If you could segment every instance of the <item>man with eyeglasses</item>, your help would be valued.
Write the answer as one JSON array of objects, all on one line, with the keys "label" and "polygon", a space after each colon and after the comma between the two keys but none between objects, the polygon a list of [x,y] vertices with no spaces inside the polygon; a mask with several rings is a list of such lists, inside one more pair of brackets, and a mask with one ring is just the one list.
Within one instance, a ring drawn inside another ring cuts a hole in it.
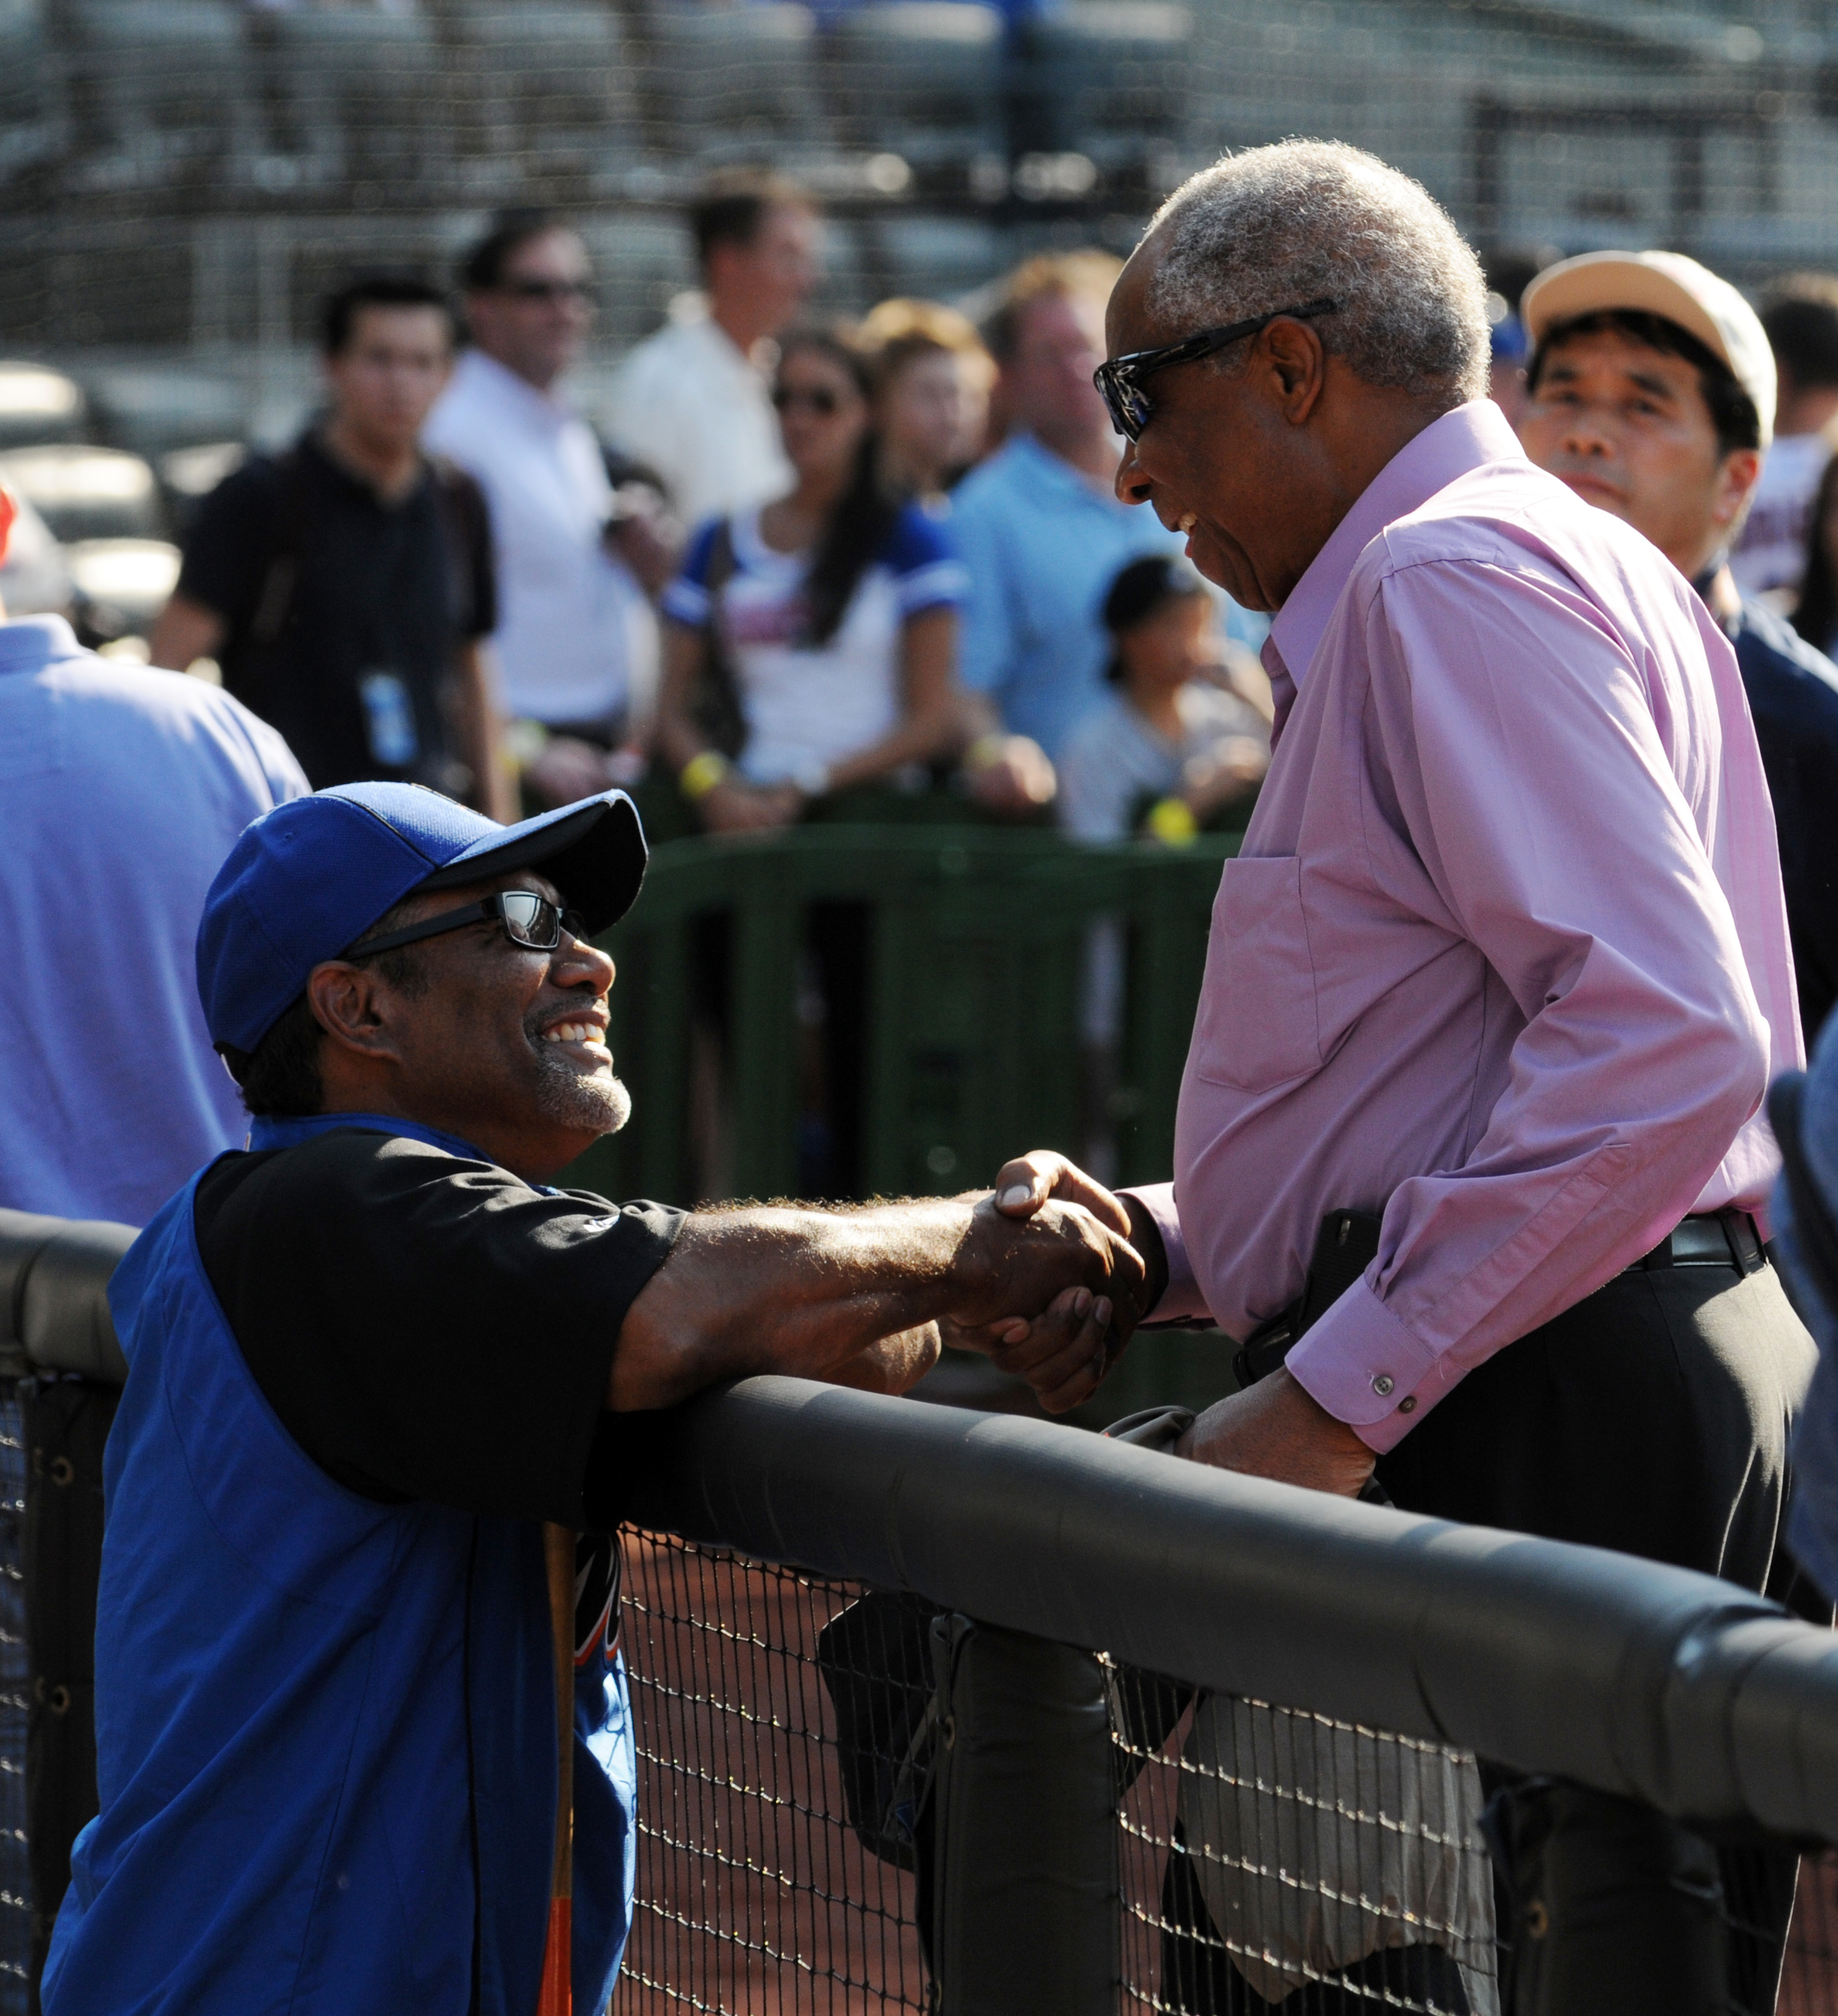
[{"label": "man with eyeglasses", "polygon": [[[1277,699],[1272,762],[1239,857],[1225,867],[1177,1119],[1174,1185],[1139,1196],[1161,1227],[1169,1287],[1151,1319],[1206,1312],[1239,1339],[1242,1391],[1202,1415],[1180,1448],[1193,1459],[1352,1496],[1371,1477],[1411,1510],[1620,1549],[1767,1589],[1781,1584],[1787,1445],[1813,1355],[1761,1247],[1777,1152],[1760,1108],[1767,1080],[1802,1051],[1769,797],[1734,654],[1690,585],[1642,538],[1530,464],[1487,393],[1489,347],[1481,270],[1446,214],[1409,179],[1350,147],[1296,142],[1245,152],[1192,178],[1163,207],[1112,293],[1101,388],[1128,444],[1116,489],[1182,532],[1201,571],[1274,621],[1263,657]],[[1675,2012],[1727,2006],[1700,1959],[1717,1932],[1717,1852],[1656,1814],[1569,1787],[1517,1787],[1502,1822],[1549,1935],[1518,1943],[1521,1993],[1540,2006]],[[1747,1903],[1784,1935],[1792,1858]],[[1732,1944],[1732,1967],[1779,1966],[1773,1950]],[[1733,1981],[1739,2006],[1771,2007],[1772,1986]]]},{"label": "man with eyeglasses", "polygon": [[674,556],[640,483],[614,484],[600,442],[565,395],[561,381],[579,358],[594,320],[594,291],[587,247],[557,214],[527,210],[504,214],[462,263],[460,278],[470,343],[427,427],[427,445],[475,478],[490,505],[499,585],[499,621],[494,639],[506,712],[527,727],[517,739],[528,754],[526,779],[538,801],[558,805],[614,782],[607,759],[635,735],[642,739],[658,674],[658,634],[648,594],[661,590]]},{"label": "man with eyeglasses", "polygon": [[604,1041],[613,963],[592,943],[637,897],[646,850],[631,802],[614,791],[506,829],[416,787],[383,783],[322,792],[249,825],[212,884],[197,939],[197,981],[208,1027],[254,1116],[248,1149],[211,1162],[160,1211],[121,1263],[110,1298],[130,1372],[110,1439],[96,1670],[99,1815],[79,1837],[44,1979],[46,2016],[153,2007],[216,2016],[284,2007],[305,2016],[528,2016],[544,1965],[557,1802],[555,1689],[542,1521],[575,1531],[572,1982],[576,2008],[603,2010],[622,1952],[633,1897],[635,1759],[618,1634],[621,1476],[655,1410],[723,1379],[769,1370],[903,1391],[935,1359],[942,1320],[1054,1396],[1128,1329],[1145,1279],[1116,1203],[1092,1187],[1029,1219],[1000,1216],[986,1195],[827,1212],[784,1205],[690,1212],[551,1187],[553,1175],[629,1111]]}]

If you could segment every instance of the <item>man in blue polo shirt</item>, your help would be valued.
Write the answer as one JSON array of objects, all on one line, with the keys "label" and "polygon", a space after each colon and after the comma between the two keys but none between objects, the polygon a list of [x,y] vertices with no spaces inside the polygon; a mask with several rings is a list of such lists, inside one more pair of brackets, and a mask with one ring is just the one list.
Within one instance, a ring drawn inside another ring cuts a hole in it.
[{"label": "man in blue polo shirt", "polygon": [[1143,1263],[1119,1232],[1072,1201],[1018,1222],[973,1197],[831,1213],[780,1207],[700,1215],[550,1188],[550,1177],[629,1111],[604,1041],[613,964],[590,944],[637,896],[645,849],[631,803],[614,792],[506,829],[414,785],[344,786],[283,805],[247,829],[212,884],[197,942],[198,987],[211,1034],[255,1116],[248,1149],[211,1162],[162,1208],[121,1263],[110,1298],[130,1371],[106,1456],[106,1526],[96,1637],[99,1815],[79,1838],[43,1981],[46,2016],[131,2010],[209,2016],[528,2016],[543,1970],[556,1805],[555,1692],[541,1521],[576,1532],[572,1996],[583,2014],[604,2008],[630,1923],[634,1755],[617,1636],[618,1484],[633,1417],[723,1379],[769,1370],[903,1391],[934,1361],[944,1319],[1051,1391],[1126,1328],[1144,1291]]},{"label": "man in blue polo shirt", "polygon": [[1120,506],[1112,491],[1119,447],[1091,376],[1105,356],[1103,313],[1119,262],[1103,254],[1083,253],[1032,260],[1014,274],[986,333],[1000,369],[1000,401],[1014,430],[1001,449],[963,481],[954,497],[950,534],[970,572],[971,591],[964,615],[960,670],[981,731],[1030,736],[1055,761],[1073,725],[1105,700],[1110,643],[1101,611],[1108,588],[1124,563],[1154,552],[1179,553],[1182,542],[1149,514]]}]

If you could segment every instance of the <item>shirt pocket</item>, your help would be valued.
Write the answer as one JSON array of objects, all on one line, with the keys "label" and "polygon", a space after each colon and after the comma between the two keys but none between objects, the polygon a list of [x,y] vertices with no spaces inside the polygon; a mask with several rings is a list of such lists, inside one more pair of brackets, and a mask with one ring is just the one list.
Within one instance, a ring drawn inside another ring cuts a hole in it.
[{"label": "shirt pocket", "polygon": [[1321,1065],[1315,976],[1301,897],[1299,860],[1293,857],[1237,859],[1227,862],[1213,909],[1205,975],[1195,1033],[1194,1057],[1197,1075],[1240,1089],[1256,1091],[1306,1075]]}]

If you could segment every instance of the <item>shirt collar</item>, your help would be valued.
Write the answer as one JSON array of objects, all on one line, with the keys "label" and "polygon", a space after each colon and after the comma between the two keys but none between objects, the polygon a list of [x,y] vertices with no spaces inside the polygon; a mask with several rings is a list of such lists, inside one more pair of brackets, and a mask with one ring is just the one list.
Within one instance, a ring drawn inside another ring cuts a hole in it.
[{"label": "shirt collar", "polygon": [[252,1120],[248,1146],[253,1153],[288,1148],[338,1129],[354,1128],[412,1139],[463,1159],[488,1162],[491,1159],[465,1139],[400,1118],[366,1113],[343,1112],[312,1115],[260,1115]]},{"label": "shirt collar", "polygon": [[562,427],[571,416],[571,409],[552,393],[542,391],[488,354],[475,347],[466,351],[460,367],[478,381],[483,391],[551,430]]},{"label": "shirt collar", "polygon": [[33,671],[54,661],[86,657],[68,623],[61,616],[38,615],[0,622],[0,673]]},{"label": "shirt collar", "polygon": [[1395,455],[1358,498],[1310,565],[1273,621],[1269,641],[1292,680],[1299,684],[1306,672],[1354,567],[1364,549],[1391,524],[1422,507],[1434,495],[1472,470],[1501,460],[1523,461],[1523,451],[1504,415],[1491,400],[1483,398],[1459,406],[1433,422]]}]

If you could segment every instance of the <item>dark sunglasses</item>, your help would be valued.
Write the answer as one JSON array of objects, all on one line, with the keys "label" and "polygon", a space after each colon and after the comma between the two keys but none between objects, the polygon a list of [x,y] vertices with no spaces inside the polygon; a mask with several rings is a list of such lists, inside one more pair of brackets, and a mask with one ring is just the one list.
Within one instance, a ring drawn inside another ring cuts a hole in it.
[{"label": "dark sunglasses", "polygon": [[589,300],[592,293],[587,282],[531,279],[505,281],[500,290],[521,301],[550,302]]},{"label": "dark sunglasses", "polygon": [[512,943],[524,948],[546,952],[557,949],[564,934],[579,941],[586,937],[586,920],[575,911],[564,909],[533,891],[517,891],[499,893],[409,927],[357,943],[342,956],[354,960],[485,920],[498,920]]},{"label": "dark sunglasses", "polygon": [[1202,330],[1169,346],[1128,354],[1108,361],[1097,368],[1093,380],[1104,399],[1115,431],[1132,443],[1137,441],[1155,410],[1141,384],[1150,375],[1176,365],[1202,358],[1260,332],[1279,319],[1307,319],[1335,311],[1338,303],[1324,297],[1300,307],[1281,309],[1225,326]]},{"label": "dark sunglasses", "polygon": [[781,413],[802,405],[822,417],[834,416],[839,408],[838,395],[832,390],[823,387],[798,388],[780,385],[774,387],[771,398],[775,409]]}]

